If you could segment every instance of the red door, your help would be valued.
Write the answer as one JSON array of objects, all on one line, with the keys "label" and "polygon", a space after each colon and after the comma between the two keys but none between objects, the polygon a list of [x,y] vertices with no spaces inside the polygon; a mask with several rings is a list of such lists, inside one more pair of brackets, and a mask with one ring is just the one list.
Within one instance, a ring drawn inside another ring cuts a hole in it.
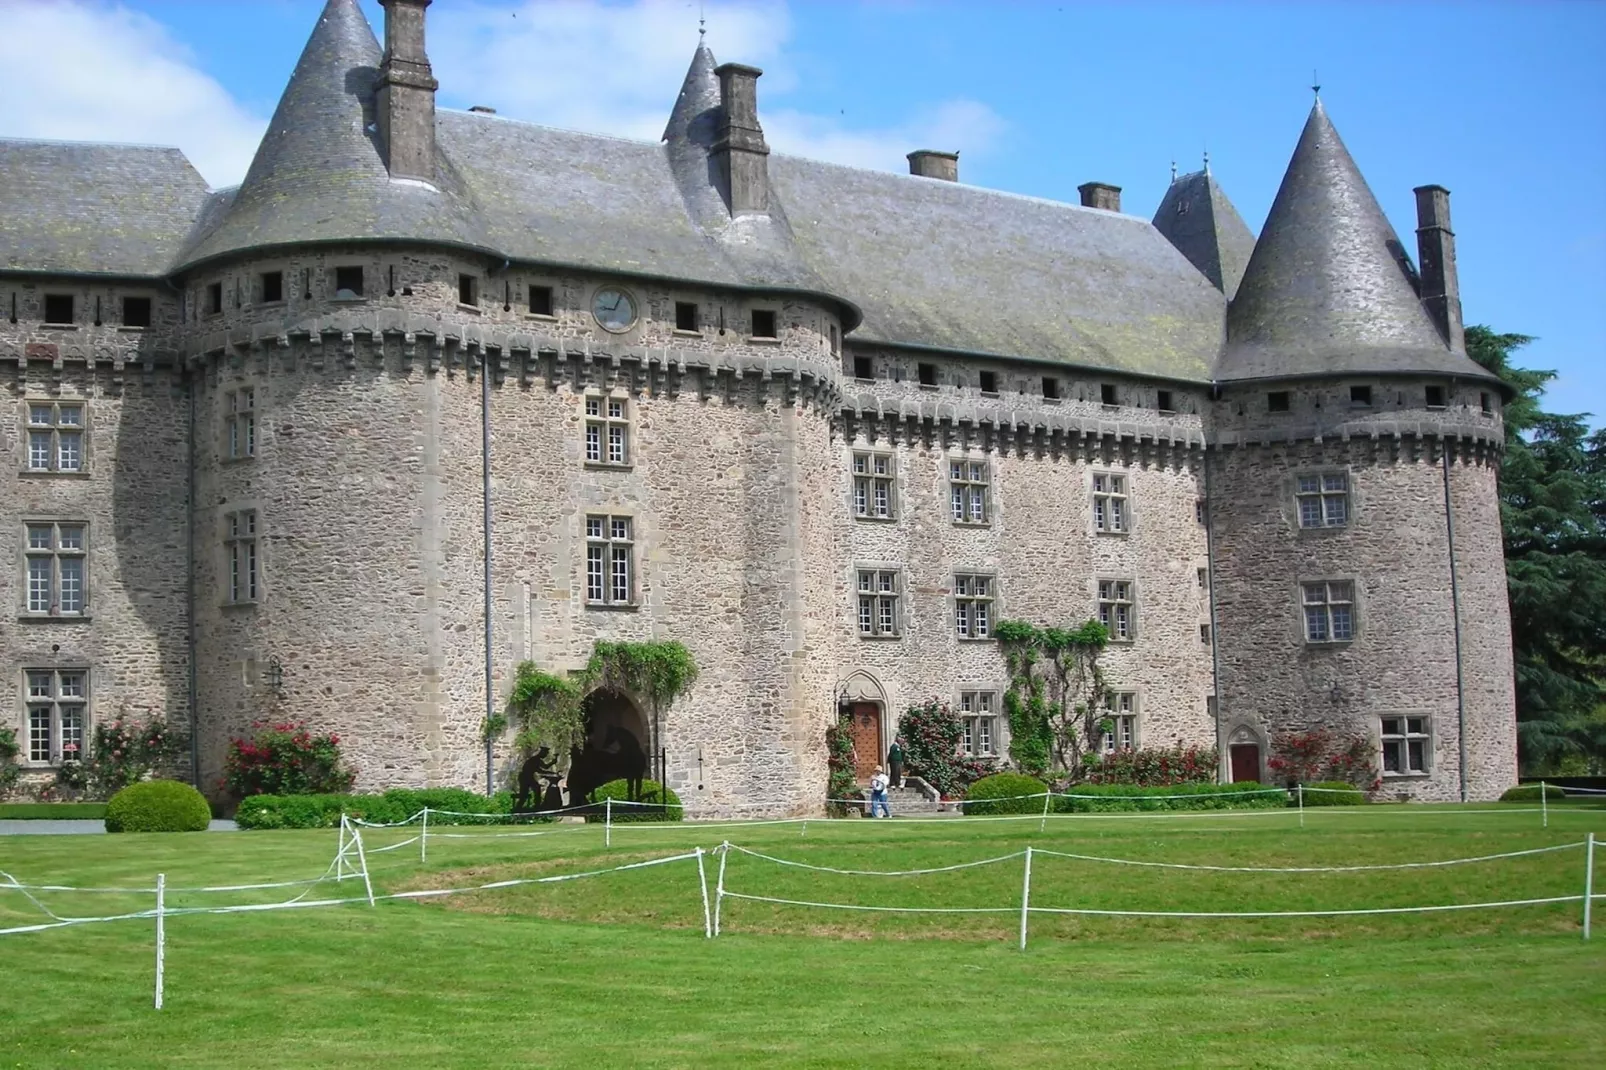
[{"label": "red door", "polygon": [[869,779],[880,762],[882,751],[880,706],[874,703],[855,703],[852,708],[850,733],[855,751],[855,774],[860,781]]},{"label": "red door", "polygon": [[1233,782],[1241,782],[1258,781],[1260,776],[1260,749],[1258,744],[1250,743],[1248,744],[1233,744],[1230,748],[1230,758],[1231,778]]}]

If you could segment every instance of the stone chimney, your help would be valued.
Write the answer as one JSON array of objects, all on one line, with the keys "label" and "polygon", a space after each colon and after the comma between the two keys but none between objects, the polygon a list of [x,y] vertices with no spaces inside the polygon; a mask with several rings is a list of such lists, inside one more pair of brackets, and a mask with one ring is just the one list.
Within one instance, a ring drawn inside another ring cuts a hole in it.
[{"label": "stone chimney", "polygon": [[1418,221],[1417,229],[1421,299],[1450,349],[1459,352],[1465,352],[1464,332],[1456,263],[1454,234],[1450,224],[1449,191],[1438,185],[1415,187]]},{"label": "stone chimney", "polygon": [[768,212],[767,148],[757,114],[756,82],[763,72],[757,68],[728,62],[716,68],[714,72],[720,81],[721,113],[717,139],[711,150],[725,184],[730,213],[734,217],[749,214],[763,214]]},{"label": "stone chimney", "polygon": [[932,150],[918,150],[907,154],[911,175],[919,176],[953,182],[958,182],[958,152],[950,153]]},{"label": "stone chimney", "polygon": [[432,0],[380,0],[385,10],[385,52],[379,75],[377,97],[378,126],[391,176],[435,181],[435,92],[437,87],[425,49],[425,10]]},{"label": "stone chimney", "polygon": [[1106,183],[1096,182],[1087,182],[1078,187],[1082,206],[1117,212],[1121,210],[1120,200],[1121,188]]}]

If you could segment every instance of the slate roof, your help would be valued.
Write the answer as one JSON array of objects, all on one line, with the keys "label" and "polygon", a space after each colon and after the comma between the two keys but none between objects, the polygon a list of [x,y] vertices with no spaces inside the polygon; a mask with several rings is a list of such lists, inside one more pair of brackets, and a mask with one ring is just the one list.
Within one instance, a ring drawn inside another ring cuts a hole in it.
[{"label": "slate roof", "polygon": [[1254,236],[1211,173],[1208,169],[1174,178],[1153,218],[1153,225],[1230,300],[1236,293],[1255,243]]},{"label": "slate roof", "polygon": [[1322,374],[1421,372],[1495,378],[1463,354],[1451,351],[1419,299],[1414,269],[1407,254],[1318,100],[1311,112],[1227,316],[1228,343],[1215,370],[1219,380]]},{"label": "slate roof", "polygon": [[158,276],[167,272],[207,193],[205,182],[177,148],[0,139],[0,269],[130,276]]}]

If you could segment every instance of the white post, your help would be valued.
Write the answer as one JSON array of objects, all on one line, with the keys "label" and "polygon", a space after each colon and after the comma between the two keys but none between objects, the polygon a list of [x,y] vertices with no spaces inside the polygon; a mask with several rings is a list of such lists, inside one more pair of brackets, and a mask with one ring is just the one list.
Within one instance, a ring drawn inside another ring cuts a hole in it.
[{"label": "white post", "polygon": [[427,861],[427,849],[428,819],[429,807],[424,807],[422,815],[422,821],[420,842],[421,844],[420,859],[421,863]]},{"label": "white post", "polygon": [[719,849],[721,858],[717,878],[717,884],[713,918],[713,935],[717,937],[721,930],[721,912],[724,893],[726,864],[729,852],[729,845],[727,840]]},{"label": "white post", "polygon": [[800,837],[806,837],[807,825],[807,818],[802,823]]},{"label": "white post", "polygon": [[1299,815],[1299,824],[1302,829],[1304,826],[1303,789],[1303,785],[1301,781],[1296,785],[1297,791]]},{"label": "white post", "polygon": [[698,871],[701,889],[702,902],[705,924],[705,938],[712,938],[713,934],[709,897],[703,857],[704,852],[700,845],[696,850]]},{"label": "white post", "polygon": [[1025,853],[1025,859],[1022,901],[1020,923],[1020,950],[1025,951],[1027,944],[1030,887],[1031,875],[1032,847],[1028,846]]},{"label": "white post", "polygon": [[1586,870],[1584,892],[1583,919],[1583,937],[1586,941],[1590,938],[1591,924],[1591,907],[1593,895],[1592,889],[1593,863],[1595,840],[1593,832],[1589,832],[1586,842]]},{"label": "white post", "polygon": [[611,847],[611,806],[612,800],[610,796],[605,802],[605,847]]},{"label": "white post", "polygon": [[357,847],[359,862],[368,900],[371,907],[375,906],[375,899],[366,862],[364,846],[359,829],[352,827],[352,835]]},{"label": "white post", "polygon": [[1540,782],[1541,795],[1542,827],[1548,829],[1548,791],[1545,782]]},{"label": "white post", "polygon": [[[156,953],[154,1005],[156,1010],[162,1010],[164,1001],[165,965],[165,874],[158,874],[156,888]],[[1587,933],[1587,904],[1586,906],[1586,937]]]},{"label": "white post", "polygon": [[336,869],[336,882],[343,881],[345,874],[345,863],[347,843],[347,816],[342,812],[339,827],[339,842],[337,850]]},{"label": "white post", "polygon": [[1043,809],[1040,821],[1040,834],[1044,832],[1046,828],[1046,818],[1048,814],[1053,792],[1045,792]]}]

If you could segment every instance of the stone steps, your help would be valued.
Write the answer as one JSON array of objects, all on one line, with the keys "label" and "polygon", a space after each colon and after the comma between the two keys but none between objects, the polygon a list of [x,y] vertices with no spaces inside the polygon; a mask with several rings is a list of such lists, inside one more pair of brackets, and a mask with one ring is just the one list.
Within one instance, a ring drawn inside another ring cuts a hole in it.
[{"label": "stone steps", "polygon": [[[892,816],[928,816],[949,815],[953,812],[941,805],[935,797],[936,793],[918,778],[905,778],[904,784],[898,788],[889,788],[887,793],[889,806]],[[868,787],[861,784],[862,795],[865,801],[863,813],[868,817],[870,794]]]}]

